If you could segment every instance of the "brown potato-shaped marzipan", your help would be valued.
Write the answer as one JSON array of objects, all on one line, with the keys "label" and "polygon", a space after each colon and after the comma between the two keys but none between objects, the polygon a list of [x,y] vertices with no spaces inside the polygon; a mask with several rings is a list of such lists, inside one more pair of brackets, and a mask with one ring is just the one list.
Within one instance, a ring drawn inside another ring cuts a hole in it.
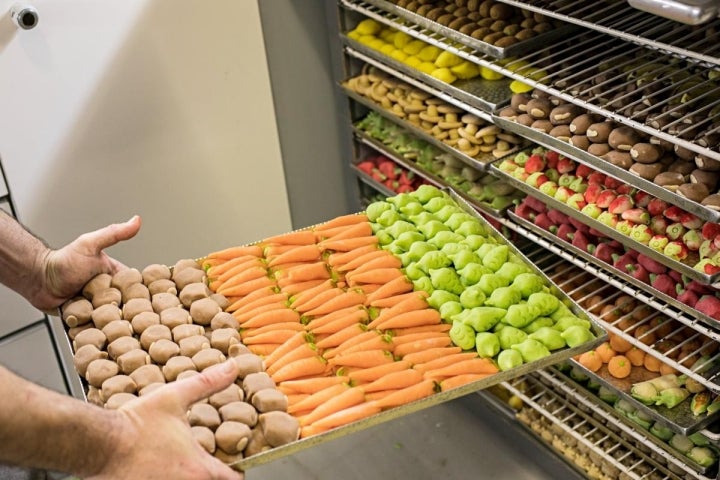
[{"label": "brown potato-shaped marzipan", "polygon": [[99,389],[104,381],[113,376],[117,375],[119,371],[119,367],[114,361],[105,359],[96,359],[89,363],[86,370],[86,374],[85,378],[89,384]]},{"label": "brown potato-shaped marzipan", "polygon": [[181,291],[178,296],[181,303],[187,308],[196,300],[210,296],[211,292],[205,283],[201,282],[197,282],[186,285]]},{"label": "brown potato-shaped marzipan", "polygon": [[182,356],[176,356],[169,359],[166,364],[162,367],[162,371],[165,378],[168,382],[175,381],[180,373],[191,370],[193,371],[198,370],[190,357]]},{"label": "brown potato-shaped marzipan", "polygon": [[653,182],[658,185],[673,191],[677,190],[678,187],[684,183],[686,183],[685,178],[681,173],[677,172],[666,171],[660,173],[653,178]]},{"label": "brown potato-shaped marzipan", "polygon": [[256,425],[258,417],[258,411],[250,404],[244,401],[236,401],[223,404],[218,410],[223,421],[235,421],[243,423],[251,427]]},{"label": "brown potato-shaped marzipan", "polygon": [[169,293],[175,295],[177,294],[178,290],[175,282],[169,279],[159,279],[154,281],[148,285],[148,289],[151,295],[151,297],[156,294],[161,293]]},{"label": "brown potato-shaped marzipan", "polygon": [[260,390],[271,388],[276,388],[276,384],[267,372],[259,372],[257,373],[252,373],[245,376],[242,380],[242,388],[245,394],[245,398],[249,401],[252,402],[253,395]]},{"label": "brown potato-shaped marzipan", "polygon": [[134,298],[125,303],[122,308],[123,312],[123,318],[131,322],[134,316],[142,312],[152,312],[153,310],[152,305],[150,300],[146,299],[138,298]]},{"label": "brown potato-shaped marzipan", "polygon": [[548,119],[550,112],[552,109],[552,105],[549,100],[545,99],[534,99],[529,100],[526,106],[526,110],[533,118],[538,119]]},{"label": "brown potato-shaped marzipan", "polygon": [[143,283],[148,287],[154,281],[163,279],[167,280],[171,279],[171,273],[170,269],[167,265],[159,264],[150,264],[145,267],[141,272],[142,278]]},{"label": "brown potato-shaped marzipan", "polygon": [[86,344],[76,351],[73,357],[73,363],[76,370],[81,376],[85,377],[86,373],[87,367],[91,362],[97,359],[107,359],[108,355],[107,352],[100,350],[93,344]]},{"label": "brown potato-shaped marzipan", "polygon": [[609,135],[613,128],[612,122],[603,121],[592,124],[588,127],[586,131],[586,135],[591,142],[598,143],[607,143]]},{"label": "brown potato-shaped marzipan", "polygon": [[141,312],[134,317],[131,322],[133,329],[136,334],[141,335],[149,327],[155,325],[160,325],[160,317],[158,313],[152,312]]},{"label": "brown potato-shaped marzipan", "polygon": [[145,350],[149,349],[151,344],[161,339],[165,339],[172,340],[172,334],[170,328],[164,325],[159,324],[157,325],[152,325],[145,329],[140,336],[140,342],[142,346]]},{"label": "brown potato-shaped marzipan", "polygon": [[565,103],[552,108],[549,115],[549,119],[553,125],[570,125],[574,118],[581,114],[582,110],[575,105]]},{"label": "brown potato-shaped marzipan", "polygon": [[97,275],[87,282],[84,286],[82,290],[83,295],[87,298],[92,301],[94,296],[96,293],[111,287],[112,276],[107,273],[102,273]]},{"label": "brown potato-shaped marzipan", "polygon": [[95,327],[102,329],[113,321],[121,320],[122,316],[122,310],[115,304],[110,303],[101,305],[93,310],[92,315],[92,320]]},{"label": "brown potato-shaped marzipan", "polygon": [[214,431],[222,422],[219,413],[215,407],[206,403],[197,403],[192,405],[187,414],[188,421],[191,426],[204,426]]},{"label": "brown potato-shaped marzipan", "polygon": [[256,392],[252,397],[251,404],[261,413],[272,411],[287,411],[288,405],[288,400],[286,395],[276,388],[268,388]]},{"label": "brown potato-shaped marzipan", "polygon": [[118,271],[112,277],[111,282],[111,286],[120,290],[120,291],[124,291],[129,285],[136,283],[142,283],[143,280],[141,272],[135,268],[129,268]]},{"label": "brown potato-shaped marzipan", "polygon": [[591,142],[587,149],[588,153],[598,157],[601,157],[611,151],[610,146],[606,143],[595,143]]},{"label": "brown potato-shaped marzipan", "polygon": [[199,443],[202,448],[210,454],[215,454],[216,448],[214,432],[208,428],[203,426],[191,426],[191,433],[194,439]]},{"label": "brown potato-shaped marzipan", "polygon": [[239,385],[233,383],[224,389],[212,395],[208,399],[209,403],[216,408],[221,408],[222,406],[230,403],[244,400],[244,394]]},{"label": "brown potato-shaped marzipan", "polygon": [[62,318],[69,327],[75,327],[90,322],[93,310],[92,303],[87,299],[83,297],[76,297],[65,302],[61,308],[61,314]]},{"label": "brown potato-shaped marzipan", "polygon": [[148,287],[142,283],[135,283],[126,287],[122,292],[122,302],[126,303],[128,301],[133,298],[143,298],[149,300],[151,299],[151,296]]},{"label": "brown potato-shaped marzipan", "polygon": [[122,294],[120,290],[116,288],[112,287],[107,288],[97,292],[93,295],[92,304],[94,308],[98,308],[103,305],[108,304],[113,304],[117,306],[121,305],[122,299]]},{"label": "brown potato-shaped marzipan", "polygon": [[705,184],[699,183],[686,183],[679,186],[677,192],[678,194],[695,202],[699,203],[703,201],[706,197],[710,195],[710,192]]},{"label": "brown potato-shaped marzipan", "polygon": [[121,372],[128,375],[140,367],[151,363],[151,359],[147,352],[141,349],[133,349],[119,356],[116,360]]},{"label": "brown potato-shaped marzipan", "polygon": [[161,369],[158,365],[150,364],[139,367],[129,375],[136,383],[138,390],[141,390],[148,385],[155,383],[165,383],[165,378]]},{"label": "brown potato-shaped marzipan", "polygon": [[160,312],[160,323],[170,328],[171,330],[178,326],[192,323],[192,319],[189,312],[183,306],[176,306],[174,307],[166,308]]},{"label": "brown potato-shaped marzipan", "polygon": [[215,316],[217,314],[221,312],[220,306],[211,298],[203,298],[193,302],[190,306],[190,314],[194,322],[203,325],[210,325],[212,320]]},{"label": "brown potato-shaped marzipan", "polygon": [[176,343],[171,340],[165,339],[160,339],[150,345],[148,352],[153,361],[158,364],[163,365],[171,358],[180,354],[180,348]]},{"label": "brown potato-shaped marzipan", "polygon": [[242,350],[242,347],[247,348],[244,344],[236,344],[229,348],[229,354],[238,366],[238,378],[243,379],[249,375],[266,371],[265,370],[264,363],[260,356],[250,353],[241,353],[237,355],[234,355],[235,349]]},{"label": "brown potato-shaped marzipan", "polygon": [[269,445],[276,447],[289,443],[298,439],[300,431],[299,421],[291,415],[285,412],[275,411],[259,414],[258,421],[259,425],[262,430],[263,434]]},{"label": "brown potato-shaped marzipan", "polygon": [[192,360],[196,367],[198,371],[202,371],[207,368],[214,365],[221,363],[226,359],[225,355],[220,351],[216,349],[212,348],[203,349],[198,352],[192,356]]},{"label": "brown potato-shaped marzipan", "polygon": [[637,162],[644,163],[653,163],[659,161],[664,152],[660,146],[649,143],[640,142],[635,144],[634,144],[630,150],[631,157]]},{"label": "brown potato-shaped marzipan", "polygon": [[99,329],[91,327],[83,330],[76,335],[73,342],[74,351],[77,351],[85,345],[90,344],[94,345],[97,349],[103,350],[107,342],[107,338],[103,332]]},{"label": "brown potato-shaped marzipan", "polygon": [[103,326],[102,331],[106,336],[108,343],[111,343],[117,339],[121,337],[128,336],[132,336],[134,332],[132,328],[131,323],[126,320],[115,320]]},{"label": "brown potato-shaped marzipan", "polygon": [[590,147],[590,142],[586,135],[581,135],[572,135],[569,140],[569,143],[573,146],[582,150],[586,150]]},{"label": "brown potato-shaped marzipan", "polygon": [[630,156],[629,152],[623,152],[616,150],[611,150],[600,158],[603,159],[618,167],[628,170],[632,165],[634,163],[631,156]]},{"label": "brown potato-shaped marzipan", "polygon": [[625,152],[629,152],[635,144],[640,143],[642,139],[638,131],[631,127],[625,126],[618,126],[611,130],[608,136],[607,143],[613,148]]},{"label": "brown potato-shaped marzipan", "polygon": [[702,183],[706,185],[711,192],[717,189],[718,183],[720,180],[720,172],[714,172],[696,169],[691,172],[690,177],[690,181],[693,183]]},{"label": "brown potato-shaped marzipan", "polygon": [[245,448],[249,441],[251,433],[250,427],[240,422],[227,421],[222,423],[215,431],[216,446],[225,452],[231,454],[241,453]]},{"label": "brown potato-shaped marzipan", "polygon": [[643,178],[651,181],[660,173],[664,170],[664,166],[661,162],[649,163],[645,163],[635,162],[629,169],[630,172]]},{"label": "brown potato-shaped marzipan", "polygon": [[101,397],[105,403],[112,396],[118,393],[135,393],[137,390],[137,385],[129,375],[119,374],[105,380],[102,384],[101,389]]},{"label": "brown potato-shaped marzipan", "polygon": [[122,355],[132,350],[140,349],[141,347],[140,343],[137,338],[130,336],[124,336],[116,339],[112,343],[108,344],[107,349],[109,356],[113,359],[117,359]]},{"label": "brown potato-shaped marzipan", "polygon": [[175,283],[177,285],[178,291],[182,291],[184,287],[191,283],[203,282],[206,280],[206,276],[205,271],[199,268],[193,268],[189,267],[183,269],[179,271],[174,270],[173,273],[172,279]]},{"label": "brown potato-shaped marzipan", "polygon": [[585,135],[589,126],[596,123],[597,119],[593,115],[588,113],[584,113],[577,116],[573,118],[569,125],[570,131],[574,134],[581,135]]},{"label": "brown potato-shaped marzipan", "polygon": [[191,324],[184,324],[175,326],[172,330],[172,335],[175,342],[179,344],[180,340],[190,337],[198,335],[205,335],[205,329],[203,326],[190,323]]},{"label": "brown potato-shaped marzipan", "polygon": [[716,211],[720,211],[720,194],[716,193],[708,196],[703,199],[701,203],[704,206],[712,210]]}]

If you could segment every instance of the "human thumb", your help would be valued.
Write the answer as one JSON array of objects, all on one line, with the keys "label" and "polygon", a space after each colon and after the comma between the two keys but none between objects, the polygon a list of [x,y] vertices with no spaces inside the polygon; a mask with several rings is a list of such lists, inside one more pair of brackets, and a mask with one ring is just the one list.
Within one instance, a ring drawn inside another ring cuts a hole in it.
[{"label": "human thumb", "polygon": [[215,365],[204,370],[200,374],[168,384],[166,388],[173,390],[173,393],[183,406],[188,408],[193,404],[210,396],[226,388],[236,380],[238,373],[238,367],[234,360],[230,359],[220,364]]}]

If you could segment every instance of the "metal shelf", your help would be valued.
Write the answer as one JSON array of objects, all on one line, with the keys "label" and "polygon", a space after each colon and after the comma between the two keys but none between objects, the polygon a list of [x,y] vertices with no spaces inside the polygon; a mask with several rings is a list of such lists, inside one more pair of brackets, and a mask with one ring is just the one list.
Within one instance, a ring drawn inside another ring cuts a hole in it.
[{"label": "metal shelf", "polygon": [[663,51],[678,57],[714,65],[720,65],[720,45],[719,41],[720,19],[711,20],[700,27],[680,24],[677,22],[635,9],[626,2],[612,2],[600,3],[589,0],[572,0],[568,1],[544,0],[521,1],[516,0],[498,0],[504,3],[542,14],[546,16],[600,32],[653,49]]}]

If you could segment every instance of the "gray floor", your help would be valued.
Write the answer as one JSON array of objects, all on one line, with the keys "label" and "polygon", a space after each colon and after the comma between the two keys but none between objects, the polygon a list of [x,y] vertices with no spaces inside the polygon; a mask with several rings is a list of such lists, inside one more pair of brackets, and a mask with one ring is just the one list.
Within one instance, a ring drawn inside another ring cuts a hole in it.
[{"label": "gray floor", "polygon": [[555,455],[529,435],[514,421],[490,405],[476,393],[465,397],[376,426],[344,438],[334,440],[271,463],[246,471],[246,480],[314,480],[337,479],[347,480],[384,479],[444,479],[543,480],[574,480],[583,478]]}]

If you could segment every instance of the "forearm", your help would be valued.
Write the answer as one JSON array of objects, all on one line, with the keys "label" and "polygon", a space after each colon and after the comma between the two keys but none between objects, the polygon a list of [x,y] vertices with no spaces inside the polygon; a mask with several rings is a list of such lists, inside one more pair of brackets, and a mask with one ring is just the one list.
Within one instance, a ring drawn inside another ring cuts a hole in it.
[{"label": "forearm", "polygon": [[42,265],[50,250],[44,242],[29,232],[13,218],[0,209],[0,282],[16,291],[26,298],[32,298],[36,291],[43,285],[41,280],[42,274]]},{"label": "forearm", "polygon": [[3,400],[3,406],[0,411],[0,463],[39,468],[85,476],[97,473],[108,461],[117,430],[116,413],[37,386],[0,367],[0,396]]}]

